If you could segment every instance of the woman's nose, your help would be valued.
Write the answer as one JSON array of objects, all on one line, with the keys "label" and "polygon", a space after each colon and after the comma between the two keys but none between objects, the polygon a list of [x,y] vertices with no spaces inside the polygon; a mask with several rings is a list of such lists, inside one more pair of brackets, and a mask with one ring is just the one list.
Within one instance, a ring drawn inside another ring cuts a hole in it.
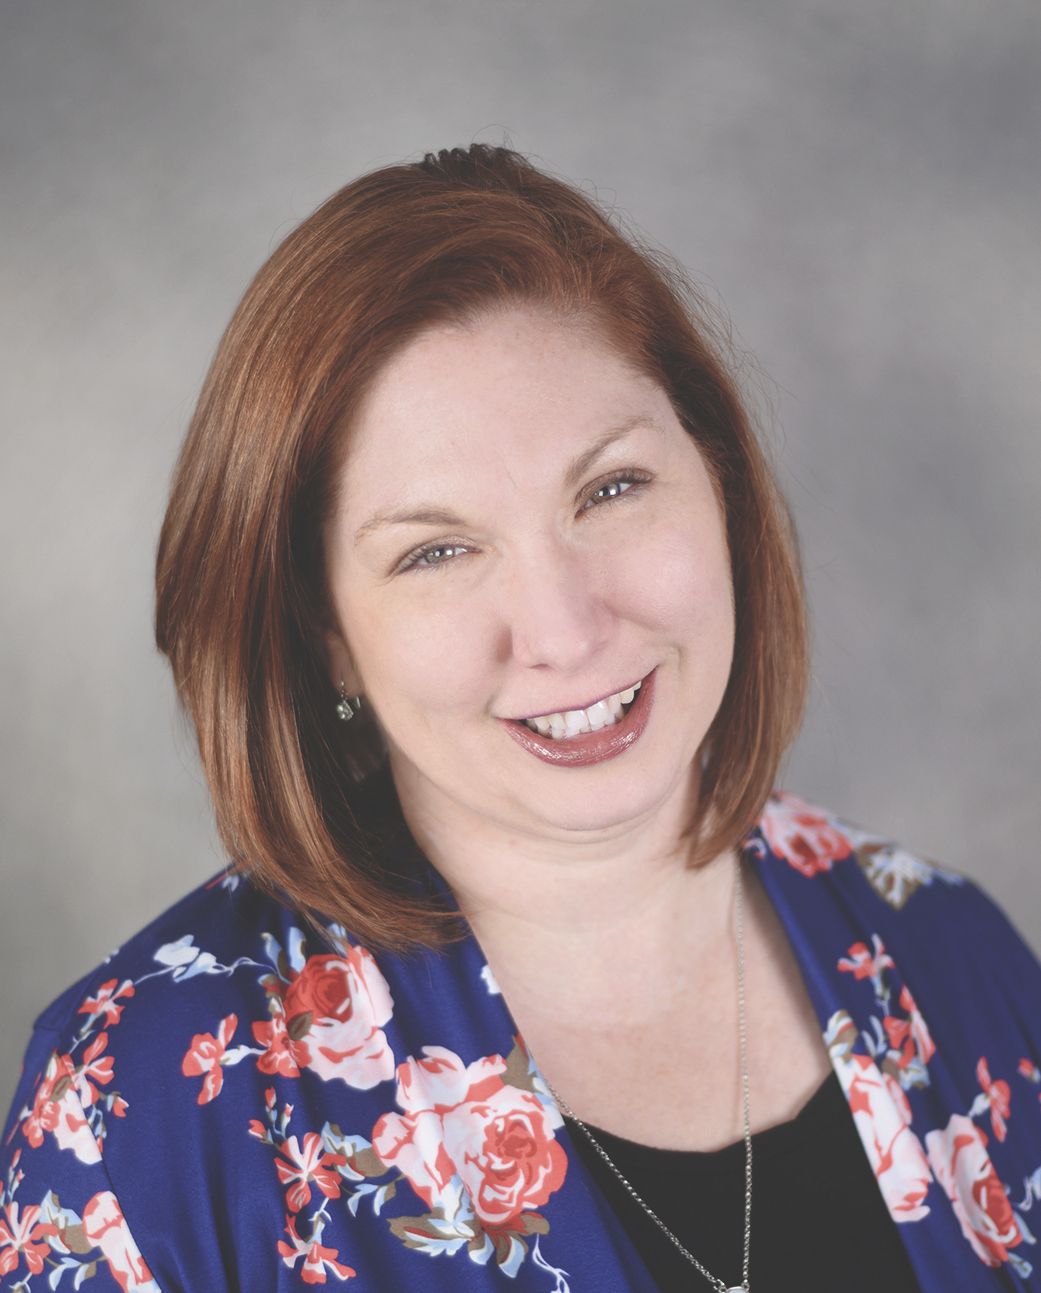
[{"label": "woman's nose", "polygon": [[602,594],[601,581],[588,558],[560,544],[547,544],[518,558],[513,564],[505,591],[503,613],[509,629],[512,656],[525,667],[549,666],[563,673],[575,673],[596,657],[609,638],[614,617]]}]

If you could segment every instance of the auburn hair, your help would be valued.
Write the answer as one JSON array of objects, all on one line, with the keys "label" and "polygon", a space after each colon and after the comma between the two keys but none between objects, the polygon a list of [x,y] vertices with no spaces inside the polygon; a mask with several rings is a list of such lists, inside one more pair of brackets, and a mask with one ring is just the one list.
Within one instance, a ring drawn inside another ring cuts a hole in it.
[{"label": "auburn hair", "polygon": [[692,866],[739,842],[759,816],[803,714],[808,676],[808,642],[804,590],[794,527],[738,389],[728,343],[679,265],[648,246],[576,188],[544,172],[510,148],[475,145],[372,171],[339,190],[287,236],[254,277],[218,345],[178,460],[157,551],[155,640],[171,665],[179,696],[193,723],[220,835],[234,866],[311,918],[332,917],[370,946],[399,949],[437,946],[461,934],[458,918],[386,867],[366,805],[385,755],[378,726],[365,706],[351,723],[338,722],[323,636],[332,619],[322,538],[334,501],[353,413],[379,367],[420,331],[434,324],[478,320],[482,312],[513,303],[536,304],[597,325],[618,351],[663,387],[707,463],[725,511],[735,604],[735,652],[726,692],[701,750],[701,796],[690,828]]}]

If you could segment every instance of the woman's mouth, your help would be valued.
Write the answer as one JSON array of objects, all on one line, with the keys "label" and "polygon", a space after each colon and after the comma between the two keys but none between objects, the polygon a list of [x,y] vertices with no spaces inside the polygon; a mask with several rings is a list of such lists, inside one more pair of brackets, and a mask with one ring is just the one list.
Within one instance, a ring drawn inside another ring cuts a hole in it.
[{"label": "woman's mouth", "polygon": [[549,714],[523,720],[529,728],[556,741],[603,729],[619,722],[642,685],[642,678],[628,688],[598,701],[587,708]]},{"label": "woman's mouth", "polygon": [[623,690],[599,700],[585,708],[538,715],[521,720],[509,719],[500,720],[514,739],[527,750],[544,761],[557,765],[582,766],[602,761],[622,753],[639,738],[648,720],[653,699],[655,670]]}]

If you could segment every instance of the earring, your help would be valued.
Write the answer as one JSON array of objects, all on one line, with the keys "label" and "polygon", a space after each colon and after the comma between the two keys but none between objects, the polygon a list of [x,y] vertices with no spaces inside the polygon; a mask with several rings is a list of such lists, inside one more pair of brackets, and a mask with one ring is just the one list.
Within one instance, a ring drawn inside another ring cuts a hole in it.
[{"label": "earring", "polygon": [[349,721],[360,708],[361,696],[356,696],[349,699],[342,679],[339,686],[339,699],[335,707],[337,717],[343,721]]}]

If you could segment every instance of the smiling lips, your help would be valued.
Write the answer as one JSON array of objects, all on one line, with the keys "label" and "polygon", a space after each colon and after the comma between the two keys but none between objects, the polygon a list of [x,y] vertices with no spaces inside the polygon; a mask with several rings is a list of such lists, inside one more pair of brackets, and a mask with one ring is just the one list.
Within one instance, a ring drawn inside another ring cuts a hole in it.
[{"label": "smiling lips", "polygon": [[603,761],[621,754],[638,739],[646,725],[653,699],[655,671],[629,688],[598,701],[585,709],[535,716],[526,720],[508,719],[500,720],[517,743],[543,761],[559,766],[582,766]]},{"label": "smiling lips", "polygon": [[598,731],[617,722],[623,717],[626,706],[633,702],[636,693],[643,683],[641,679],[628,688],[595,702],[589,707],[531,717],[523,720],[531,729],[557,740],[573,737],[591,731]]}]

